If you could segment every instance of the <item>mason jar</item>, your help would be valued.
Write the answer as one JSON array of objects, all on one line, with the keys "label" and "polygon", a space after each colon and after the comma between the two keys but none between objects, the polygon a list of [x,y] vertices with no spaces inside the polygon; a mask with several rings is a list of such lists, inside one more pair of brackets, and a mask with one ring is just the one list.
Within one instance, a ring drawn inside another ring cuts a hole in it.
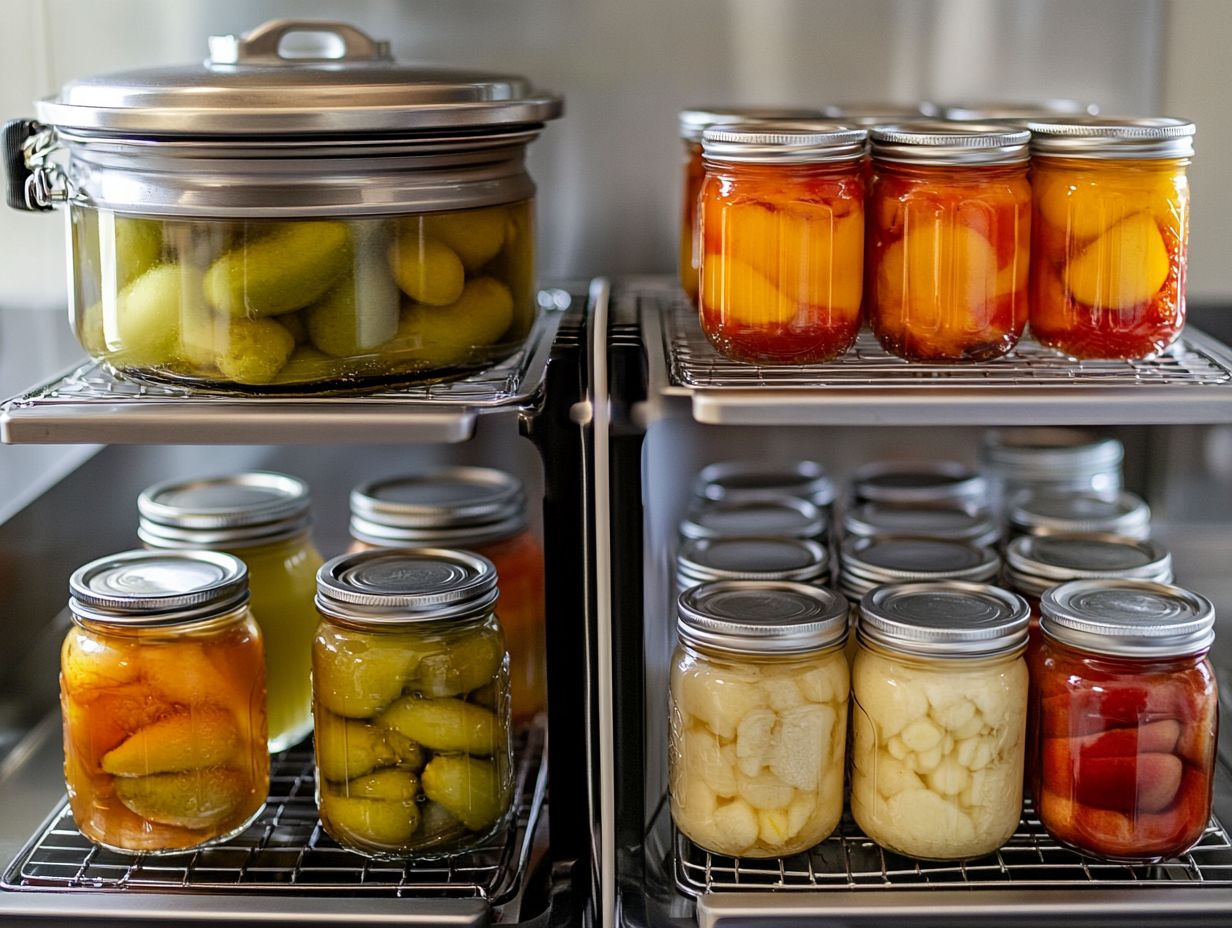
[{"label": "mason jar", "polygon": [[719,580],[790,581],[822,585],[829,579],[830,561],[827,548],[813,540],[759,536],[728,536],[687,540],[679,548],[676,558],[676,578],[677,592],[702,583]]},{"label": "mason jar", "polygon": [[884,535],[907,535],[973,544],[979,547],[993,546],[1000,540],[1002,533],[999,523],[988,510],[972,507],[885,504],[869,501],[847,508],[843,514],[843,532],[850,537],[872,537]]},{"label": "mason jar", "polygon": [[1178,587],[1141,580],[1080,580],[1046,591],[1041,601],[1043,639],[1038,664],[1039,768],[1035,801],[1041,823],[1056,840],[1085,853],[1133,863],[1151,862],[1181,855],[1202,837],[1210,818],[1218,717],[1218,688],[1207,653],[1214,638],[1214,608],[1206,598]]},{"label": "mason jar", "polygon": [[469,549],[491,560],[496,567],[501,600],[500,619],[509,654],[513,721],[527,723],[546,707],[546,655],[544,551],[529,529],[526,493],[520,480],[507,472],[488,468],[454,466],[374,480],[355,488],[350,495],[352,551],[384,547],[437,547]]},{"label": "mason jar", "polygon": [[781,462],[748,459],[718,462],[706,466],[698,473],[693,486],[693,495],[697,500],[728,501],[773,494],[793,496],[807,500],[830,516],[836,493],[834,483],[822,465],[814,461],[804,460]]},{"label": "mason jar", "polygon": [[80,832],[95,843],[114,851],[148,854],[177,853],[226,840],[244,830],[257,817],[267,797],[269,785],[262,636],[248,608],[247,570],[240,560],[223,553],[131,551],[99,559],[77,570],[69,580],[71,625],[61,649],[60,688],[64,741],[64,769],[70,807]]},{"label": "mason jar", "polygon": [[1024,657],[1028,608],[1020,596],[992,586],[956,581],[883,585],[864,595],[857,620],[859,646],[853,669],[851,811],[866,835],[886,849],[912,857],[944,860],[976,857],[996,851],[1015,832],[1021,813],[1028,674]]},{"label": "mason jar", "polygon": [[1024,491],[1011,501],[1007,511],[1010,535],[1036,535],[1102,533],[1123,535],[1143,539],[1149,537],[1151,512],[1148,504],[1135,494],[1123,491],[1112,496],[1092,493],[1059,493],[1051,491]]},{"label": "mason jar", "polygon": [[781,857],[805,851],[824,840],[836,827],[842,814],[849,677],[843,646],[847,630],[847,601],[832,590],[797,583],[764,581],[718,581],[689,588],[678,599],[678,642],[671,669],[668,759],[671,816],[680,832],[705,850],[734,857]]},{"label": "mason jar", "polygon": [[973,582],[994,582],[999,572],[1002,559],[990,548],[965,542],[906,535],[879,535],[870,537],[851,537],[842,543],[840,561],[840,589],[852,601],[857,602],[874,587],[888,583],[963,580]]},{"label": "mason jar", "polygon": [[1121,118],[1089,116],[1030,121],[1034,214],[1030,325],[1037,341],[1076,358],[1147,358],[1158,354],[1178,338],[1184,325],[1190,194],[1186,171],[1194,152],[1195,124],[1175,118]]},{"label": "mason jar", "polygon": [[342,846],[374,858],[433,858],[474,848],[506,828],[511,818],[514,782],[508,659],[495,609],[498,597],[496,568],[488,559],[469,552],[427,548],[375,550],[346,554],[325,562],[318,574],[317,606],[322,616],[313,648],[313,668],[317,806],[323,828]]},{"label": "mason jar", "polygon": [[987,495],[986,481],[981,475],[965,465],[954,461],[937,460],[933,461],[878,461],[862,465],[851,476],[851,493],[855,502],[870,501],[894,505],[927,506],[984,506]]},{"label": "mason jar", "polygon": [[139,538],[148,548],[173,550],[204,549],[223,551],[241,559],[247,567],[252,610],[264,638],[269,750],[280,751],[299,743],[311,733],[311,645],[317,621],[314,600],[317,570],[323,562],[311,538],[310,498],[306,482],[285,474],[258,471],[223,476],[169,481],[145,489],[138,498]]},{"label": "mason jar", "polygon": [[1026,489],[1062,493],[1089,493],[1112,495],[1122,491],[1122,465],[1124,450],[1122,443],[1114,438],[1102,438],[1083,431],[1065,428],[1035,427],[992,430],[985,433],[982,448],[982,463],[990,490],[991,502],[999,508]]},{"label": "mason jar", "polygon": [[1100,108],[1097,104],[1072,99],[1057,98],[1034,101],[961,101],[938,104],[939,114],[943,119],[960,122],[1004,122],[1022,126],[1030,119],[1044,119],[1056,116],[1085,115],[1098,114]]},{"label": "mason jar", "polygon": [[678,527],[682,540],[754,535],[824,541],[829,527],[825,515],[817,506],[805,500],[791,496],[767,494],[760,496],[713,502],[694,502]]}]

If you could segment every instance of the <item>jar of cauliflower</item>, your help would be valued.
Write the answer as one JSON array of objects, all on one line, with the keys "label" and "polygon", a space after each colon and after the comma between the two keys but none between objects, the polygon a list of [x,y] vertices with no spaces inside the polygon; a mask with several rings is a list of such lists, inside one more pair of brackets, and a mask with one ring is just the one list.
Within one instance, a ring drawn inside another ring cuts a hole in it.
[{"label": "jar of cauliflower", "polygon": [[678,636],[671,675],[669,763],[671,814],[684,836],[711,852],[735,857],[768,858],[800,853],[823,841],[835,828],[842,814],[849,676],[843,645],[846,637],[848,604],[843,596],[831,590],[788,581],[715,581],[688,588],[679,597]]},{"label": "jar of cauliflower", "polygon": [[860,604],[857,625],[859,647],[853,670],[852,814],[867,836],[887,849],[913,857],[942,860],[971,858],[995,851],[1014,833],[1021,812],[1028,674],[1024,658],[1029,610],[1021,596],[991,586],[959,581],[883,585],[866,594]]}]

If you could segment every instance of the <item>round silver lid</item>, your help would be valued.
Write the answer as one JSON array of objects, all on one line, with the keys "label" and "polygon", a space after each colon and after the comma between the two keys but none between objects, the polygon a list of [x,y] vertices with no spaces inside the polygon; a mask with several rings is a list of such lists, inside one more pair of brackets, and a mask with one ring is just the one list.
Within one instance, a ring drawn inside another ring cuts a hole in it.
[{"label": "round silver lid", "polygon": [[733,460],[711,464],[701,469],[694,484],[694,496],[709,500],[731,500],[770,493],[783,494],[805,499],[820,507],[830,506],[835,498],[835,485],[821,464],[811,461],[777,462],[754,460]]},{"label": "round silver lid", "polygon": [[1076,579],[1142,579],[1169,583],[1172,578],[1172,561],[1170,552],[1153,541],[1112,534],[1089,533],[1076,535],[1021,536],[1009,544],[1006,555],[1008,577],[1017,591],[1037,595],[1056,585]]},{"label": "round silver lid", "polygon": [[692,539],[682,544],[676,556],[677,585],[688,586],[712,580],[760,580],[813,581],[828,574],[829,558],[827,550],[815,541],[804,539],[746,536]]},{"label": "round silver lid", "polygon": [[873,157],[878,160],[927,165],[989,165],[1022,163],[1028,160],[1029,132],[1004,125],[934,121],[920,121],[887,126],[879,126],[870,130]]},{"label": "round silver lid", "polygon": [[764,495],[754,498],[738,499],[730,501],[707,501],[694,506],[680,526],[680,535],[686,539],[693,539],[756,535],[806,539],[824,537],[827,528],[825,514],[816,506],[806,500],[783,495]]},{"label": "round silver lid", "polygon": [[1066,118],[1031,120],[1028,124],[1031,134],[1031,153],[1090,159],[1140,159],[1193,157],[1196,125],[1188,120],[1169,117],[1078,116]]},{"label": "round silver lid", "polygon": [[1004,121],[1025,122],[1032,119],[1045,119],[1057,116],[1076,115],[1095,115],[1100,111],[1097,104],[1068,99],[1049,99],[1037,101],[965,101],[940,104],[941,116],[947,120],[972,122],[989,121]]},{"label": "round silver lid", "polygon": [[355,487],[350,496],[350,530],[353,537],[367,543],[388,546],[425,545],[476,545],[514,536],[527,528],[527,502],[521,481],[507,472],[490,468],[456,466],[374,480]]},{"label": "round silver lid", "polygon": [[931,504],[968,501],[983,502],[986,496],[986,482],[982,476],[963,465],[952,461],[902,462],[889,461],[870,463],[860,467],[851,477],[852,491],[857,500],[867,500],[900,504]]},{"label": "round silver lid", "polygon": [[868,131],[839,123],[798,121],[750,123],[710,127],[701,136],[704,157],[730,162],[753,163],[817,163],[854,160],[864,157]]},{"label": "round silver lid", "polygon": [[1049,590],[1041,597],[1041,628],[1045,634],[1080,649],[1113,656],[1146,658],[1190,655],[1207,651],[1214,639],[1214,607],[1205,597],[1174,585],[1140,580],[1104,580],[1070,581]]},{"label": "round silver lid", "polygon": [[895,505],[869,501],[847,509],[843,517],[843,527],[848,534],[863,537],[891,534],[945,539],[951,541],[962,541],[980,545],[990,545],[1000,539],[1001,531],[997,521],[988,510],[968,507]]},{"label": "round silver lid", "polygon": [[496,568],[488,559],[470,552],[435,548],[394,548],[344,554],[328,561],[318,570],[316,604],[322,614],[360,624],[396,624],[475,617],[491,611],[498,597]]},{"label": "round silver lid", "polygon": [[754,105],[745,107],[692,107],[681,111],[678,115],[679,134],[682,139],[700,143],[704,130],[713,126],[729,125],[753,122],[811,121],[826,118],[823,112],[815,109],[763,106]]},{"label": "round silver lid", "polygon": [[242,547],[274,542],[305,531],[310,524],[310,500],[307,484],[298,478],[275,472],[255,471],[237,474],[163,482],[147,488],[139,495],[137,504],[140,517],[138,534],[143,543],[162,548],[198,548],[212,545]]},{"label": "round silver lid", "polygon": [[1019,530],[1029,534],[1076,533],[1109,533],[1144,538],[1149,532],[1151,513],[1146,502],[1134,494],[1125,492],[1109,495],[1094,493],[1068,493],[1039,489],[1023,491],[1012,500],[1009,513],[1010,523]]},{"label": "round silver lid", "polygon": [[167,552],[142,550],[119,553],[90,562],[73,573],[69,582],[71,611],[79,618],[107,623],[140,626],[166,626],[190,623],[229,612],[248,600],[248,572],[244,563],[232,555],[208,551]]},{"label": "round silver lid", "polygon": [[849,539],[843,543],[841,565],[843,576],[873,584],[947,579],[981,581],[993,580],[1000,566],[1000,559],[992,549],[967,543],[942,539],[889,535]]},{"label": "round silver lid", "polygon": [[985,433],[983,448],[984,461],[992,468],[1008,477],[1026,480],[1037,478],[1043,480],[1055,480],[1075,475],[1091,474],[1120,468],[1125,450],[1119,440],[1112,438],[1100,438],[1079,430],[1060,428],[1019,428],[996,430]]},{"label": "round silver lid", "polygon": [[683,641],[712,649],[736,653],[771,654],[803,653],[829,647],[843,641],[847,632],[849,604],[841,594],[825,588],[782,581],[744,581],[724,580],[694,586],[681,593],[678,599],[678,632]]},{"label": "round silver lid", "polygon": [[828,104],[822,107],[824,118],[837,120],[846,124],[866,128],[889,124],[894,124],[938,116],[938,110],[934,104],[923,101],[912,103],[897,103],[885,101],[851,101]]},{"label": "round silver lid", "polygon": [[937,657],[986,657],[1013,652],[1026,644],[1029,609],[1027,602],[1016,594],[991,585],[952,580],[935,582],[919,582],[882,585],[866,593],[860,603],[857,628],[861,637],[895,651]]},{"label": "round silver lid", "polygon": [[[523,77],[395,63],[387,42],[374,40],[353,26],[340,22],[282,19],[269,21],[241,36],[213,36],[209,42],[210,56],[203,64],[134,70],[74,80],[64,85],[59,95],[36,104],[39,120],[62,129],[148,136],[277,136],[369,132],[419,133],[431,130],[538,124],[561,115],[561,97],[536,90]],[[290,50],[297,39],[312,39],[316,48]]]}]

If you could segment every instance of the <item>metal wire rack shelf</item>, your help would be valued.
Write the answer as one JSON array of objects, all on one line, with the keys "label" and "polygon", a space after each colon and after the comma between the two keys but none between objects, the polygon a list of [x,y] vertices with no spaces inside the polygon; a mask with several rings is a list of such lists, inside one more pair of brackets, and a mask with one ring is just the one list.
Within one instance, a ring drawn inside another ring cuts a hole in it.
[{"label": "metal wire rack shelf", "polygon": [[537,727],[523,735],[516,774],[514,824],[503,834],[478,849],[431,861],[372,860],[341,848],[321,829],[314,801],[314,765],[311,749],[297,748],[272,757],[270,797],[259,817],[245,832],[223,844],[177,855],[132,856],[101,849],[82,836],[64,800],[0,879],[0,889],[14,891],[205,893],[217,892],[334,894],[396,897],[481,899],[496,907],[518,893],[531,858],[536,828],[544,808],[547,784],[543,728]]}]

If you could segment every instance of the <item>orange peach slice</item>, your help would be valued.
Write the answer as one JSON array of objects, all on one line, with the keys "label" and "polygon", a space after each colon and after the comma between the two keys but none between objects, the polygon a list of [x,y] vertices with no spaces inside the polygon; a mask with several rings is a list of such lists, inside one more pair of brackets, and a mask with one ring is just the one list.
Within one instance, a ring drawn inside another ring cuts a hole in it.
[{"label": "orange peach slice", "polygon": [[998,286],[996,257],[993,247],[984,236],[967,226],[940,222],[912,228],[903,239],[890,245],[883,254],[878,275],[878,306],[883,314],[895,315],[902,313],[907,327],[919,335],[946,330],[966,331],[969,317],[995,298]]},{"label": "orange peach slice", "polygon": [[1102,234],[1070,262],[1065,275],[1066,286],[1075,299],[1087,305],[1100,308],[1129,308],[1149,301],[1166,281],[1170,268],[1170,259],[1161,233],[1149,213],[1140,212],[1127,217]]},{"label": "orange peach slice", "polygon": [[221,764],[232,758],[240,744],[240,736],[230,712],[213,706],[198,706],[192,710],[167,717],[141,728],[116,748],[104,755],[101,765],[104,771],[115,776],[130,777],[197,769]]}]

